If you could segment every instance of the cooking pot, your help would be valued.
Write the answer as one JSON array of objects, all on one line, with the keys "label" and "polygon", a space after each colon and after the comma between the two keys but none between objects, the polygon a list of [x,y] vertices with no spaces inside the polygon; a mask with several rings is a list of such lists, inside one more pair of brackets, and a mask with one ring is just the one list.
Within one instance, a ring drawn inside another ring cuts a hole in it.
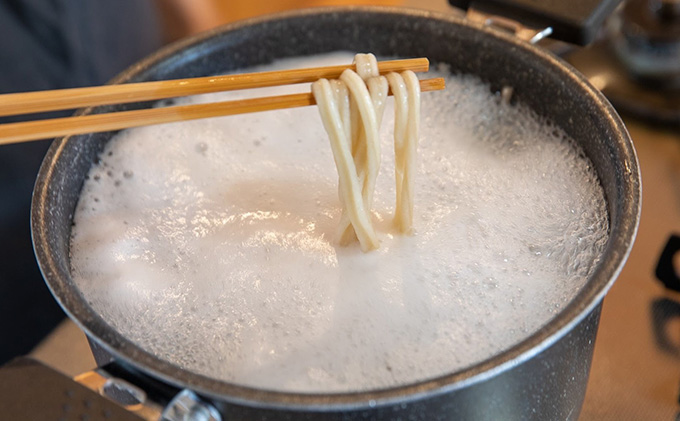
[{"label": "cooking pot", "polygon": [[[512,348],[466,369],[411,384],[356,393],[309,394],[276,392],[239,386],[188,371],[152,355],[116,331],[92,309],[76,287],[70,274],[69,240],[73,214],[87,173],[113,132],[64,137],[53,142],[36,181],[32,209],[33,240],[37,258],[47,284],[65,311],[86,333],[101,360],[106,357],[117,364],[116,374],[156,390],[149,395],[165,404],[179,391],[209,409],[215,418],[217,410],[223,419],[343,419],[475,419],[538,419],[542,420],[577,419],[582,405],[592,357],[602,300],[623,266],[631,248],[639,220],[641,193],[640,176],[635,152],[623,123],[605,98],[571,67],[550,53],[507,34],[451,16],[422,11],[365,7],[334,9],[311,9],[237,23],[176,43],[128,69],[112,82],[119,83],[181,78],[229,72],[281,58],[341,50],[375,53],[382,56],[427,57],[434,63],[449,63],[453,73],[474,74],[498,91],[507,86],[513,87],[513,99],[555,122],[581,146],[597,172],[605,192],[610,223],[609,240],[595,270],[576,297],[545,326]],[[149,103],[100,107],[79,111],[85,114],[149,107]]]}]

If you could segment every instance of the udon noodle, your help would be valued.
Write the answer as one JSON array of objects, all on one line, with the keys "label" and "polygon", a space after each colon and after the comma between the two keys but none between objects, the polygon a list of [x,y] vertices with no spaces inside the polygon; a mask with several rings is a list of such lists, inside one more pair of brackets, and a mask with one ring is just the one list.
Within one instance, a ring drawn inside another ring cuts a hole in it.
[{"label": "udon noodle", "polygon": [[342,206],[342,214],[339,228],[341,244],[347,244],[355,239],[359,240],[362,250],[366,251],[378,248],[379,242],[371,220],[371,211],[376,181],[380,165],[380,148],[379,131],[389,85],[395,97],[394,149],[395,159],[396,202],[394,216],[395,225],[401,233],[413,233],[413,184],[412,177],[417,144],[420,109],[420,86],[414,72],[393,73],[380,77],[375,56],[371,54],[356,54],[355,59],[357,73],[349,69],[343,72],[339,80],[322,79],[312,84],[312,91],[316,99],[324,126],[329,136],[332,150],[339,177],[339,195]]}]

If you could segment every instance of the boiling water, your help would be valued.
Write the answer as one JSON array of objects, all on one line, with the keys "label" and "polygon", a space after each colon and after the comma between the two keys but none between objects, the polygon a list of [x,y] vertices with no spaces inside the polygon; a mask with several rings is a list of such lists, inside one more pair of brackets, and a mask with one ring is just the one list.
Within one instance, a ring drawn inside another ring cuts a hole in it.
[{"label": "boiling water", "polygon": [[[113,327],[151,353],[191,371],[238,384],[276,390],[330,392],[365,390],[407,383],[452,372],[489,358],[526,338],[551,319],[572,299],[594,268],[608,236],[604,195],[590,165],[562,132],[519,106],[506,105],[473,77],[449,77],[446,91],[423,94],[414,237],[396,235],[391,227],[394,197],[391,100],[388,104],[382,131],[382,166],[376,192],[373,216],[381,242],[381,249],[365,254],[357,246],[336,247],[336,231],[340,215],[336,171],[326,135],[315,107],[140,128],[122,132],[102,151],[101,162],[90,171],[75,217],[71,250],[73,278],[94,309]],[[351,61],[350,55],[330,55],[312,60],[282,61],[279,67],[301,67]],[[183,102],[214,100],[215,94]],[[242,94],[219,94],[220,98],[235,98]],[[281,89],[265,89],[262,94],[280,93]]]}]

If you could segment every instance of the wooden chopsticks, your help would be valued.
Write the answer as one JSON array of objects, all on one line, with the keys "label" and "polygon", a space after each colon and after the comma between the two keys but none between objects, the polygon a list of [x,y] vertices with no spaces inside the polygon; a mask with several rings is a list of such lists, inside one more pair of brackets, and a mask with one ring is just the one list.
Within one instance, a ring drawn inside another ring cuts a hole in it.
[{"label": "wooden chopsticks", "polygon": [[[175,80],[114,85],[0,95],[0,116],[23,114],[98,105],[147,101],[213,92],[310,82],[323,78],[338,78],[343,71],[353,66],[331,66],[325,67]],[[0,145],[75,134],[105,131],[178,121],[313,105],[315,101],[311,93],[303,93],[214,103],[146,109],[4,124],[0,125]],[[378,62],[380,74],[398,71],[411,70],[415,72],[427,71],[430,63],[424,58]],[[438,78],[421,81],[421,91],[427,91],[444,89],[444,79]]]},{"label": "wooden chopsticks", "polygon": [[[0,116],[5,116],[76,108],[99,105],[146,101],[223,91],[236,90],[311,82],[322,78],[331,79],[338,78],[343,71],[353,66],[342,65],[325,67],[242,74],[162,81],[100,86],[35,92],[17,93],[0,95]],[[381,74],[396,71],[411,70],[415,72],[428,71],[429,61],[425,58],[409,59],[378,62],[378,67]]]}]

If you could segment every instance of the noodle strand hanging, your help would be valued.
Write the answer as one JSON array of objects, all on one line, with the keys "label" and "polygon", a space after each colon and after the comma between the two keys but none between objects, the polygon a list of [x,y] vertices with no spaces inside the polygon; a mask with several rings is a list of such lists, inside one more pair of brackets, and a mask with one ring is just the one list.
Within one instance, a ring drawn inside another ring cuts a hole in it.
[{"label": "noodle strand hanging", "polygon": [[379,243],[370,219],[370,210],[365,208],[355,164],[351,152],[349,135],[341,119],[337,104],[334,99],[335,95],[330,82],[324,78],[312,84],[312,91],[318,104],[324,126],[329,135],[331,146],[339,177],[339,193],[344,209],[347,213],[363,251],[367,251],[377,248]]},{"label": "noodle strand hanging", "polygon": [[[361,70],[363,77],[352,71],[345,71],[341,76],[340,81],[346,85],[350,93],[350,124],[352,128],[352,153],[357,170],[357,175],[362,186],[362,196],[365,208],[369,210],[372,208],[375,185],[380,165],[380,152],[379,129],[388,88],[387,79],[378,75],[377,62],[373,54],[356,56],[355,61],[357,69]],[[345,245],[353,241],[356,237],[352,226],[344,211],[339,225],[340,239],[340,244]]]},{"label": "noodle strand hanging", "polygon": [[396,197],[394,223],[401,233],[413,234],[413,184],[418,136],[420,115],[420,87],[416,75],[409,70],[401,74],[391,73],[386,76],[395,99],[395,114],[394,137]]},{"label": "noodle strand hanging", "polygon": [[380,164],[380,144],[379,131],[389,86],[392,90],[395,98],[395,175],[397,196],[394,222],[400,233],[413,233],[413,177],[420,108],[420,88],[418,80],[413,72],[405,72],[401,75],[393,73],[385,77],[379,75],[377,61],[372,54],[358,54],[355,58],[356,72],[349,70],[344,71],[338,80],[330,81],[322,79],[312,84],[312,91],[318,105],[323,123],[328,133],[339,176],[339,195],[342,206],[342,212],[339,228],[339,243],[345,245],[357,239],[363,251],[368,251],[379,247],[379,242],[371,221],[371,212],[375,187]]}]

